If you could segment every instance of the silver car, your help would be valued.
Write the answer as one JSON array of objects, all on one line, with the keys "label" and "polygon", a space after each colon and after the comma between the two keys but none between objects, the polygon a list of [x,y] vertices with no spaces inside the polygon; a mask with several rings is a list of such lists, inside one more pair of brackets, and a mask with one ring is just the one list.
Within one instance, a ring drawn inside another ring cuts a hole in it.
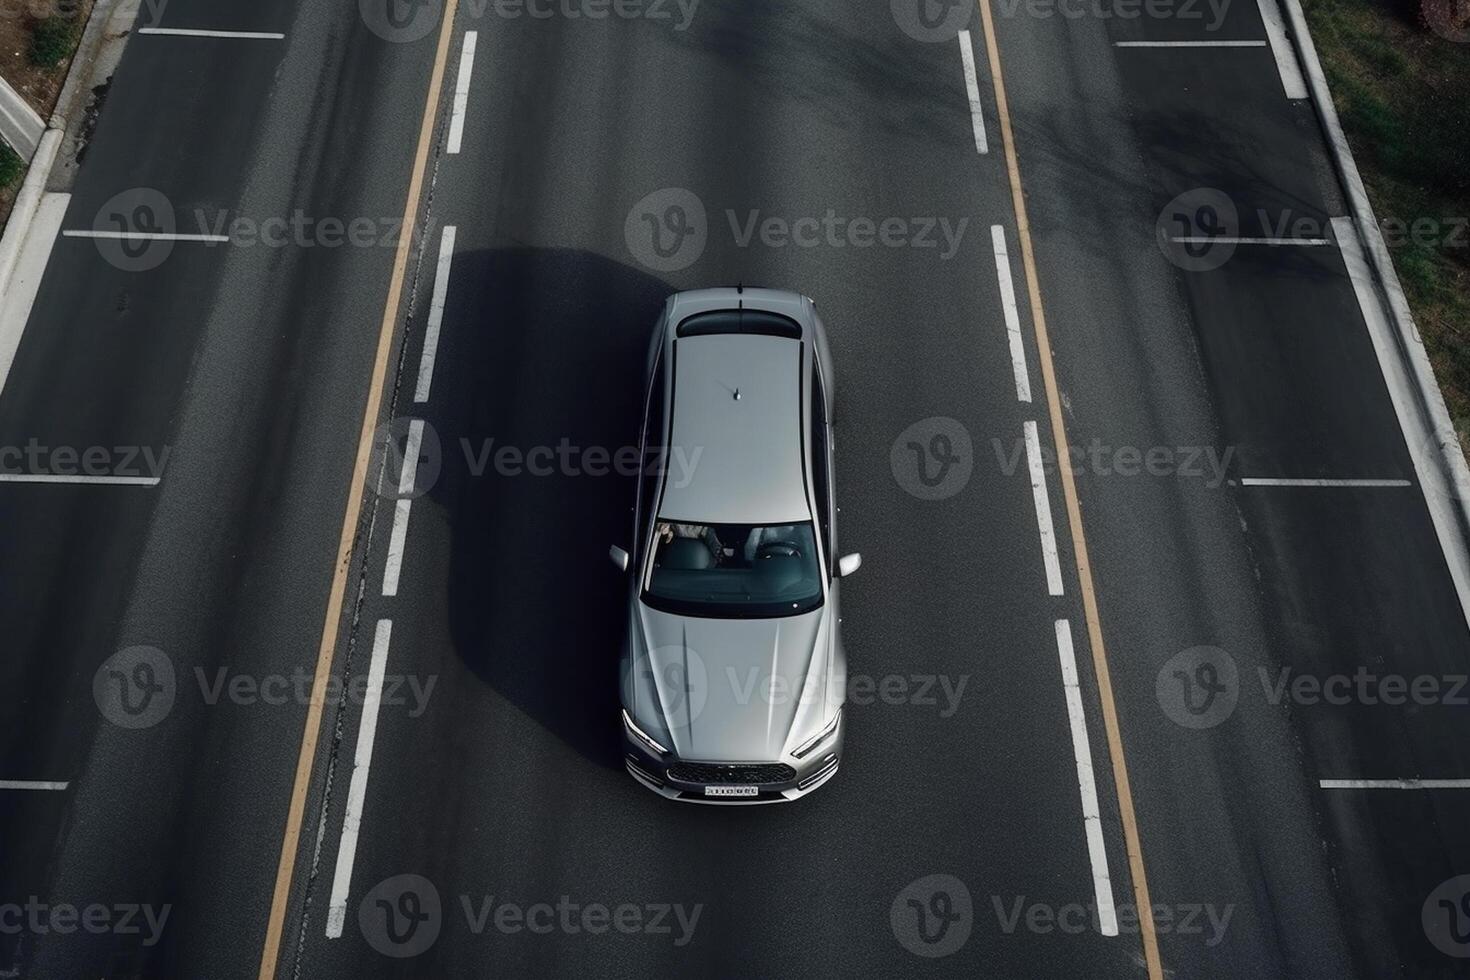
[{"label": "silver car", "polygon": [[707,803],[768,803],[797,799],[830,779],[840,764],[847,665],[839,633],[839,580],[859,569],[860,554],[838,558],[832,461],[833,365],[822,325],[811,300],[793,292],[725,288],[678,293],[668,300],[653,334],[647,361],[641,446],[643,458],[630,551],[614,546],[611,557],[630,577],[628,629],[621,664],[625,767],[640,783],[670,799]]}]

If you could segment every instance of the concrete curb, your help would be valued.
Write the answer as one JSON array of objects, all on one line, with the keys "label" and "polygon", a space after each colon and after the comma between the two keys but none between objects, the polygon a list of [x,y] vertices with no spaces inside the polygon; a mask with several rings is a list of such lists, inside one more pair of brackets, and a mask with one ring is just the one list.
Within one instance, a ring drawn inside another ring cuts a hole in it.
[{"label": "concrete curb", "polygon": [[16,200],[4,234],[0,239],[0,295],[6,292],[32,221],[62,141],[62,130],[49,129],[44,132]]},{"label": "concrete curb", "polygon": [[[84,99],[100,75],[112,73],[121,52],[120,45],[113,45],[109,52],[105,42],[125,38],[141,8],[124,0],[97,0],[90,15],[48,125],[41,134],[20,192],[0,240],[0,295],[7,293],[43,192],[59,189],[51,186],[53,173],[59,159],[74,172],[78,130],[85,106]],[[67,154],[60,153],[64,141],[67,145]]]},{"label": "concrete curb", "polygon": [[18,154],[29,161],[37,151],[45,125],[42,119],[10,84],[0,77],[0,138]]},{"label": "concrete curb", "polygon": [[54,191],[68,189],[75,175],[77,156],[82,147],[80,132],[92,92],[100,80],[112,76],[121,57],[122,50],[143,7],[145,0],[96,0],[49,122],[49,127],[65,130],[65,141],[58,171],[46,189]]},{"label": "concrete curb", "polygon": [[1405,434],[1445,556],[1470,623],[1470,471],[1417,327],[1339,118],[1300,0],[1284,0],[1292,40],[1307,77],[1313,104],[1327,138],[1328,146],[1347,196],[1355,225],[1394,326],[1393,339],[1409,381],[1419,432]]}]

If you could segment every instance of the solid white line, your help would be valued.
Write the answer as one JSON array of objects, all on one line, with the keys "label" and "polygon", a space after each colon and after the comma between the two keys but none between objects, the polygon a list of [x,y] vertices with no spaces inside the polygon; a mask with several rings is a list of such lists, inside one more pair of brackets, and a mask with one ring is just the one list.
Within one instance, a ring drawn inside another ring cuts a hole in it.
[{"label": "solid white line", "polygon": [[477,44],[477,31],[467,31],[464,38],[456,84],[447,150],[447,154],[456,154],[460,152],[473,69],[474,56]]},{"label": "solid white line", "polygon": [[1308,99],[1307,84],[1286,31],[1280,8],[1275,0],[1258,0],[1259,8],[1287,98],[1294,100]]},{"label": "solid white line", "polygon": [[347,903],[370,768],[392,626],[391,620],[381,619],[377,623],[366,692],[364,696],[352,773],[329,905],[326,929],[326,939],[340,938],[345,920]]},{"label": "solid white line", "polygon": [[1240,482],[1244,486],[1283,487],[1357,487],[1374,488],[1407,487],[1412,485],[1410,481],[1399,479],[1288,479],[1266,478],[1243,478]]},{"label": "solid white line", "polygon": [[1334,244],[1331,239],[1319,238],[1237,237],[1179,236],[1171,239],[1173,243],[1188,244],[1219,244],[1279,246],[1299,246],[1318,247]]},{"label": "solid white line", "polygon": [[1386,789],[1409,790],[1436,789],[1470,789],[1470,779],[1396,779],[1374,780],[1336,779],[1324,779],[1319,781],[1321,789]]},{"label": "solid white line", "polygon": [[13,780],[0,780],[0,790],[43,791],[63,791],[68,788],[69,782],[59,781]]},{"label": "solid white line", "polygon": [[394,516],[390,538],[382,591],[383,596],[396,597],[400,576],[402,560],[405,552],[407,532],[412,500],[407,498],[396,501]]},{"label": "solid white line", "polygon": [[981,154],[988,154],[988,143],[983,115],[983,110],[979,88],[975,58],[970,34],[968,30],[960,30],[958,35],[962,58],[965,81],[977,151]]},{"label": "solid white line", "polygon": [[1103,835],[1089,740],[1069,621],[1064,618],[1055,621],[1056,638],[1059,653],[1074,754],[1080,790],[1087,844],[1093,879],[1100,931],[1104,936],[1118,936],[1118,924]]},{"label": "solid white line", "polygon": [[120,240],[189,242],[210,243],[228,243],[231,239],[227,235],[158,233],[133,231],[123,231],[67,230],[62,232],[62,237],[77,238]]},{"label": "solid white line", "polygon": [[1202,40],[1198,41],[1123,41],[1115,42],[1115,47],[1126,48],[1255,48],[1267,46],[1267,42],[1263,40],[1236,40],[1232,41],[1218,40]]},{"label": "solid white line", "polygon": [[1049,495],[1042,463],[1036,421],[1026,420],[1024,426],[1029,470],[1049,591],[1052,596],[1063,595],[1063,588],[1055,534],[1050,510]]},{"label": "solid white line", "polygon": [[1013,283],[1004,228],[1000,225],[993,225],[991,231],[998,279],[1018,400],[1027,403],[1031,402],[1030,383],[1021,331],[1017,301]]},{"label": "solid white line", "polygon": [[35,484],[102,485],[127,486],[158,486],[161,477],[146,477],[79,475],[34,474],[0,473],[0,483]]},{"label": "solid white line", "polygon": [[138,29],[138,34],[151,35],[178,36],[237,39],[254,39],[277,40],[284,39],[285,35],[281,33],[267,32],[232,31],[166,28],[157,28],[150,27]]},{"label": "solid white line", "polygon": [[419,404],[428,400],[431,386],[456,239],[456,226],[448,225],[442,231],[430,309],[428,317],[415,392],[414,401]]}]

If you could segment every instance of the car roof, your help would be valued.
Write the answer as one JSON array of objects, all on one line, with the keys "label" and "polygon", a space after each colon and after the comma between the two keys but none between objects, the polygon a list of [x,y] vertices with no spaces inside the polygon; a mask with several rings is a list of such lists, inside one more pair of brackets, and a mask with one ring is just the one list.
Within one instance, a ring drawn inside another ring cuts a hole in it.
[{"label": "car roof", "polygon": [[674,379],[671,443],[672,456],[658,517],[687,523],[773,525],[811,520],[805,482],[802,391],[803,344],[795,339],[757,334],[713,334],[681,337],[673,341]]}]

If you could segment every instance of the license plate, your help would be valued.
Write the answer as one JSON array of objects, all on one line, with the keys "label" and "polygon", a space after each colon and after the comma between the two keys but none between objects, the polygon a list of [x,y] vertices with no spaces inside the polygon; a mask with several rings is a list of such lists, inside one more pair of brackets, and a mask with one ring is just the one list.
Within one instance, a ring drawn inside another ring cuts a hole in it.
[{"label": "license plate", "polygon": [[754,786],[737,786],[706,786],[703,793],[707,797],[753,797],[758,795],[758,788]]}]

